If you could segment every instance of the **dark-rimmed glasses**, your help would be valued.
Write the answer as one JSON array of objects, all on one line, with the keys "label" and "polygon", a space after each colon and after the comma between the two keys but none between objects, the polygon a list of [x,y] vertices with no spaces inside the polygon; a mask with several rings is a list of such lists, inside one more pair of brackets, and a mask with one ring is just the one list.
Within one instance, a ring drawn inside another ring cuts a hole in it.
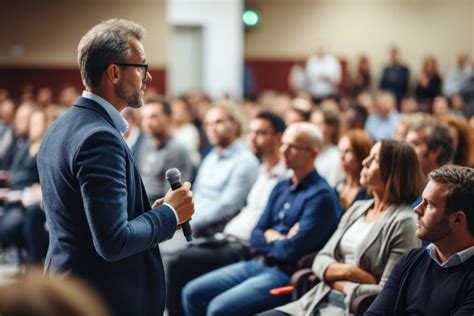
[{"label": "dark-rimmed glasses", "polygon": [[135,67],[144,68],[144,79],[146,78],[148,71],[148,64],[143,64],[125,63],[111,63],[118,66],[131,67]]}]

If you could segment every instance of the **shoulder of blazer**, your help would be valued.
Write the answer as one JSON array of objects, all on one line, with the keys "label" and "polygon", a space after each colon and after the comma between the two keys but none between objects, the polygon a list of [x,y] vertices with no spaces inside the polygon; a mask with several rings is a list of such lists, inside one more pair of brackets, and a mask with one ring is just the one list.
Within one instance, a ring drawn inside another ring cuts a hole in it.
[{"label": "shoulder of blazer", "polygon": [[353,203],[345,212],[342,219],[341,218],[341,223],[346,223],[351,224],[357,219],[365,213],[370,206],[374,203],[374,199],[370,199],[366,200],[360,200]]},{"label": "shoulder of blazer", "polygon": [[409,218],[411,219],[416,218],[416,214],[412,208],[408,205],[394,205],[393,208],[392,212],[392,216],[394,220],[403,220]]},{"label": "shoulder of blazer", "polygon": [[112,120],[108,114],[102,106],[101,106],[96,102],[90,99],[84,98],[85,97],[80,97],[74,106],[80,108],[90,110],[98,113],[113,127],[114,125]]}]

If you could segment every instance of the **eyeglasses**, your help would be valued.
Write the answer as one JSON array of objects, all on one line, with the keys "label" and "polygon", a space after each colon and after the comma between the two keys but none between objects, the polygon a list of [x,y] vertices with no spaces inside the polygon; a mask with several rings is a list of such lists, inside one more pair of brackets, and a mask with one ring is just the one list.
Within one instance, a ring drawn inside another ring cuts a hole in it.
[{"label": "eyeglasses", "polygon": [[111,63],[118,66],[131,67],[136,67],[143,68],[144,70],[144,79],[146,78],[148,71],[148,64],[143,64],[125,63]]},{"label": "eyeglasses", "polygon": [[299,150],[304,151],[308,151],[312,149],[312,147],[310,146],[304,146],[288,143],[282,143],[281,147],[282,147],[283,150],[285,150],[287,149],[291,151],[297,151]]}]

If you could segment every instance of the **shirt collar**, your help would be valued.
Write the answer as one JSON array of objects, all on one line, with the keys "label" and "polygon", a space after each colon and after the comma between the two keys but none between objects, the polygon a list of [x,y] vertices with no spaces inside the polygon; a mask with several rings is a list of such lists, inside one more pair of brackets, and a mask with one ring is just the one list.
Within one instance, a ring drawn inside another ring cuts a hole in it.
[{"label": "shirt collar", "polygon": [[91,92],[87,91],[83,91],[82,97],[92,100],[99,104],[107,113],[111,119],[113,123],[115,128],[119,130],[122,135],[128,130],[128,124],[125,119],[124,119],[116,108],[110,103],[101,97]]},{"label": "shirt collar", "polygon": [[317,180],[318,174],[315,168],[312,171],[299,181],[297,185],[295,186],[294,187],[293,180],[294,179],[290,178],[288,179],[289,183],[292,187],[291,191],[302,189],[316,182]]},{"label": "shirt collar", "polygon": [[439,265],[444,268],[449,268],[463,263],[473,256],[474,256],[474,246],[472,246],[456,253],[449,257],[447,261],[443,263],[440,262],[438,256],[436,252],[435,245],[431,243],[426,248],[431,258]]},{"label": "shirt collar", "polygon": [[280,178],[284,177],[288,175],[288,176],[292,175],[292,170],[287,169],[282,160],[280,159],[277,164],[273,166],[271,170],[269,172],[269,177],[272,178]]}]

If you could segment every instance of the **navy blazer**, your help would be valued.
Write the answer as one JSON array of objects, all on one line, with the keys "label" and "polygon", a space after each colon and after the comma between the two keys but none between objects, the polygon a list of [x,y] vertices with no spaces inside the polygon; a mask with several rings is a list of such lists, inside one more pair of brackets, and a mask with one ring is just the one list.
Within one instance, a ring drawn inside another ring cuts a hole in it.
[{"label": "navy blazer", "polygon": [[38,153],[38,166],[45,213],[49,227],[50,243],[45,264],[45,272],[50,273],[73,274],[89,282],[103,297],[114,315],[163,315],[165,301],[165,278],[158,243],[173,236],[177,225],[175,215],[169,207],[163,206],[151,210],[140,175],[132,154],[119,131],[115,128],[109,116],[99,104],[86,98],[79,98],[76,104],[48,129]]}]

